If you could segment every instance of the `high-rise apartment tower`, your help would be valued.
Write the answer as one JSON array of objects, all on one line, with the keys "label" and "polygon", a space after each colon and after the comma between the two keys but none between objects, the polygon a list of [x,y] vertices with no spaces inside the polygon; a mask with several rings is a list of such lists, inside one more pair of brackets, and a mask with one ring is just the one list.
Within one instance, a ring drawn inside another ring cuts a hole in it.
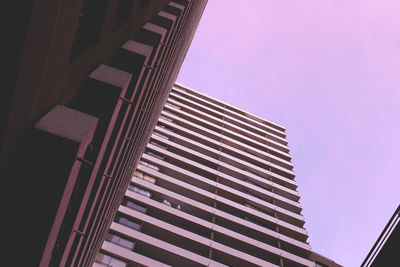
[{"label": "high-rise apartment tower", "polygon": [[141,265],[153,266],[340,266],[330,260],[313,252],[307,241],[308,233],[303,227],[304,221],[291,160],[284,127],[181,85],[175,84],[155,127],[152,136],[132,178],[123,200],[113,221],[94,266],[108,266],[121,267]]}]

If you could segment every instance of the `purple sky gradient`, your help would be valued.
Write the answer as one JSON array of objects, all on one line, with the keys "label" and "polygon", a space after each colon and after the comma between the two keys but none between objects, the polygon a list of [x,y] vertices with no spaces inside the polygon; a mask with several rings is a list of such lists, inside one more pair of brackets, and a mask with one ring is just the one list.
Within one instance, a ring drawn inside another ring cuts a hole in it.
[{"label": "purple sky gradient", "polygon": [[208,4],[177,81],[219,99],[286,126],[298,184],[310,243],[314,250],[346,266],[359,266],[400,202],[400,121],[400,0],[294,0],[290,1],[274,0],[209,0]]}]

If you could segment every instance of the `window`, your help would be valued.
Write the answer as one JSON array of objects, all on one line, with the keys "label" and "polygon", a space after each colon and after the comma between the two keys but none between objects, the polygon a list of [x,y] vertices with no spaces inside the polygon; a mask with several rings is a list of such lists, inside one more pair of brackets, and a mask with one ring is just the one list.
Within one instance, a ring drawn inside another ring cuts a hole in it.
[{"label": "window", "polygon": [[128,189],[129,190],[142,195],[148,197],[152,196],[151,195],[150,191],[147,190],[132,184],[129,184]]},{"label": "window", "polygon": [[245,216],[245,220],[256,224],[259,225],[260,225],[258,221],[251,217]]},{"label": "window", "polygon": [[134,173],[134,177],[135,176],[139,178],[142,178],[143,180],[143,173],[138,171],[135,171]]},{"label": "window", "polygon": [[148,175],[144,175],[143,179],[154,184],[156,180],[156,179],[151,176]]},{"label": "window", "polygon": [[158,122],[157,125],[162,128],[169,131],[173,132],[173,128],[170,127],[160,122]]},{"label": "window", "polygon": [[132,219],[129,219],[120,215],[117,215],[115,219],[115,223],[116,222],[123,225],[135,230],[139,231],[141,226],[141,223],[136,221]]},{"label": "window", "polygon": [[152,144],[160,148],[167,150],[168,147],[153,140],[152,141],[151,139],[150,144]]},{"label": "window", "polygon": [[123,205],[130,208],[138,211],[144,213],[146,213],[147,208],[139,204],[129,200],[124,200]]},{"label": "window", "polygon": [[113,243],[126,248],[130,250],[133,250],[134,248],[135,242],[132,241],[118,235],[110,233],[108,233],[106,237],[106,240]]},{"label": "window", "polygon": [[100,252],[99,252],[96,257],[93,267],[104,267],[102,266],[111,267],[126,267],[127,265],[127,263],[123,261],[113,257]]},{"label": "window", "polygon": [[150,163],[149,162],[148,167],[153,169],[159,171],[159,166],[158,166],[154,164]]},{"label": "window", "polygon": [[109,0],[84,0],[78,22],[78,25],[75,34],[73,44],[71,50],[70,60],[73,60],[81,55],[91,47],[97,43],[100,37]]},{"label": "window", "polygon": [[156,152],[148,150],[147,152],[146,150],[146,154],[150,155],[157,158],[157,159],[164,160],[164,155],[162,155]]},{"label": "window", "polygon": [[159,171],[159,166],[156,165],[148,162],[146,161],[141,160],[140,163],[141,164],[152,169]]},{"label": "window", "polygon": [[135,177],[139,178],[152,183],[154,184],[156,180],[154,177],[141,173],[143,172],[135,171],[134,174]]},{"label": "window", "polygon": [[169,140],[169,137],[158,132],[154,132],[155,135],[165,139],[168,140]]},{"label": "window", "polygon": [[129,20],[129,19],[131,15],[133,3],[133,0],[119,0],[119,1],[115,18],[115,21],[114,28],[120,25]]}]

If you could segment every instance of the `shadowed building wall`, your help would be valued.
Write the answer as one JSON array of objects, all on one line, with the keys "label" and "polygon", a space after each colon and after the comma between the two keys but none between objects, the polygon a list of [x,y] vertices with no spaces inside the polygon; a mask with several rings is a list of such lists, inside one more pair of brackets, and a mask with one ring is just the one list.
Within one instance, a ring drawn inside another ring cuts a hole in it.
[{"label": "shadowed building wall", "polygon": [[392,216],[380,235],[368,254],[361,265],[363,267],[393,266],[398,265],[399,259],[400,235],[400,205],[399,205]]},{"label": "shadowed building wall", "polygon": [[[0,64],[7,70],[3,89],[0,94],[1,117],[0,124],[0,159],[4,210],[10,220],[6,221],[6,261],[22,266],[88,266],[92,263],[125,192],[138,160],[146,145],[167,96],[176,78],[207,1],[193,0],[162,0],[158,1],[138,0],[82,0],[64,1],[36,0],[31,1],[6,1],[2,6],[6,23],[15,25],[13,32],[8,28],[5,33],[9,37],[6,52],[10,55]],[[29,257],[22,257],[22,243],[24,248],[29,248]]]}]

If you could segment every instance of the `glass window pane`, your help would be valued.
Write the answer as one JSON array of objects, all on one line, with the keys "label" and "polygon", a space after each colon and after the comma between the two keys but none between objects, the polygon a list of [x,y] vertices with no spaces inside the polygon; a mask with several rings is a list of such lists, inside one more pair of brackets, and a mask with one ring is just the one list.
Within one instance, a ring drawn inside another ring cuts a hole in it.
[{"label": "glass window pane", "polygon": [[143,178],[143,173],[138,171],[135,171],[134,174],[134,176],[141,178]]},{"label": "glass window pane", "polygon": [[134,242],[123,238],[120,238],[119,245],[120,245],[131,250],[133,250],[134,246]]},{"label": "glass window pane", "polygon": [[131,201],[125,201],[124,204],[125,206],[138,211],[143,212],[141,213],[146,213],[147,208],[139,204],[135,203]]},{"label": "glass window pane", "polygon": [[126,267],[127,265],[127,263],[118,259],[114,258],[112,258],[110,264],[113,267]]},{"label": "glass window pane", "polygon": [[110,233],[108,233],[107,236],[106,240],[113,243],[129,249],[132,250],[133,250],[134,246],[134,242],[127,239],[123,237]]},{"label": "glass window pane", "polygon": [[113,234],[109,233],[108,233],[106,237],[106,240],[114,243],[118,243],[119,241],[119,237]]},{"label": "glass window pane", "polygon": [[169,137],[160,133],[156,132],[153,133],[158,136],[167,140],[169,140]]},{"label": "glass window pane", "polygon": [[96,256],[96,259],[95,260],[102,263],[108,264],[110,262],[111,258],[111,257],[103,253],[99,252]]},{"label": "glass window pane", "polygon": [[130,228],[135,230],[139,230],[140,228],[140,224],[130,220],[124,217],[119,217],[118,219],[117,217],[117,222]]},{"label": "glass window pane", "polygon": [[156,179],[148,175],[144,175],[144,180],[148,181],[154,184],[156,180]]},{"label": "glass window pane", "polygon": [[129,184],[128,189],[128,190],[138,193],[147,197],[150,197],[151,195],[150,191],[147,190],[139,187],[132,184]]}]

